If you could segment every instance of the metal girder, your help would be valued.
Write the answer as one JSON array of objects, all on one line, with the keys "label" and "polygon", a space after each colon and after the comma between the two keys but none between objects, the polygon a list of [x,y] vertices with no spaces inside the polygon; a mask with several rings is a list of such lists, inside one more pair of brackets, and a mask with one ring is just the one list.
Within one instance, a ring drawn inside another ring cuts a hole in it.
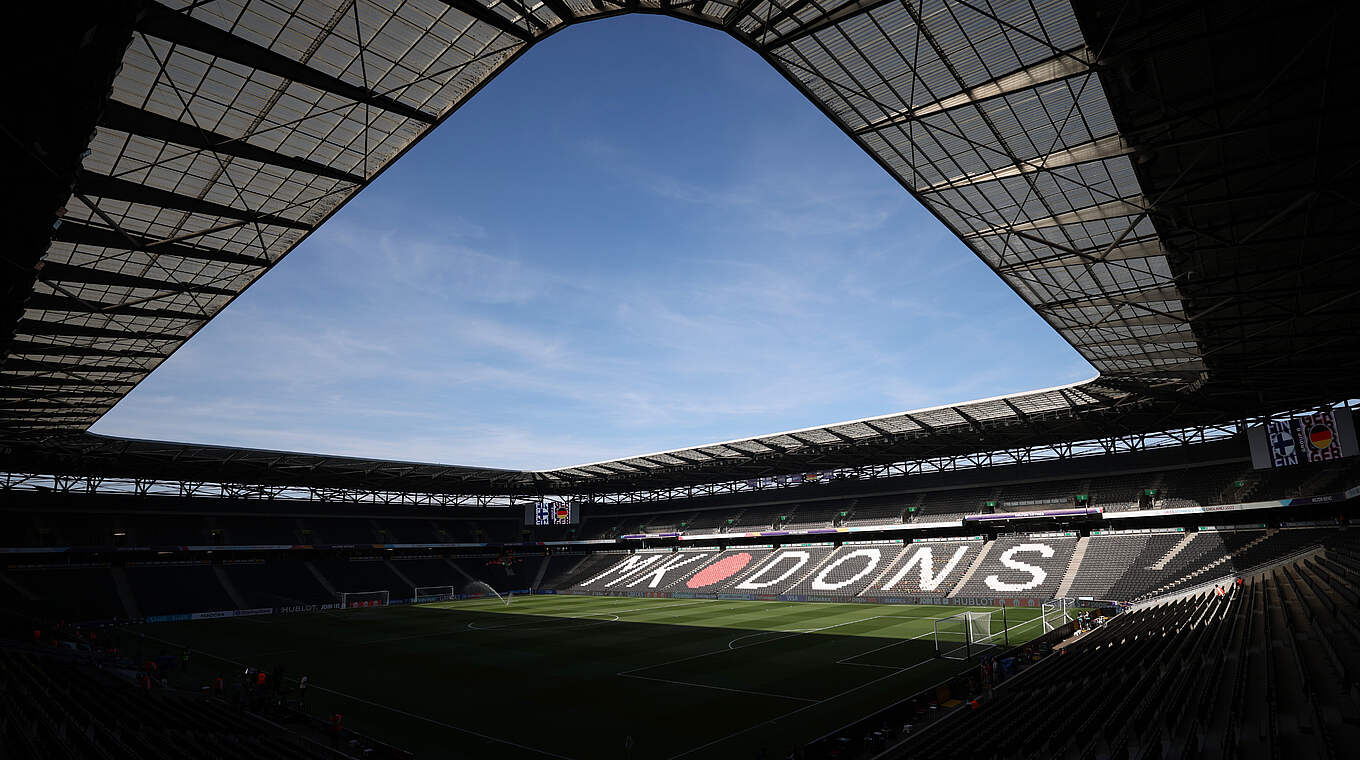
[{"label": "metal girder", "polygon": [[1084,296],[1046,303],[1040,308],[1047,311],[1140,303],[1148,303],[1178,300],[1182,297],[1175,285],[1164,285],[1143,289]]},{"label": "metal girder", "polygon": [[141,183],[84,170],[77,177],[76,192],[101,198],[165,208],[170,208],[203,215],[223,217],[301,230],[309,230],[313,226],[305,222],[262,212],[257,212],[153,187]]},{"label": "metal girder", "polygon": [[794,30],[782,37],[777,38],[762,49],[771,50],[777,47],[788,46],[805,37],[819,32],[853,17],[891,3],[901,2],[903,0],[855,0],[825,15],[820,19]]},{"label": "metal girder", "polygon": [[[1002,225],[966,233],[965,238],[974,238],[1018,233],[1071,224],[1137,215],[1146,212],[1147,207],[1141,198],[1113,200],[1093,206],[1009,225]],[[1100,259],[1103,248],[1091,254],[1092,259]]]},{"label": "metal girder", "polygon": [[129,275],[93,267],[85,267],[50,261],[42,262],[39,276],[43,281],[119,286],[133,288],[141,288],[173,293],[185,292],[218,295],[233,296],[237,294],[235,290],[191,283],[170,282],[142,276]]},{"label": "metal girder", "polygon": [[171,333],[146,332],[123,329],[114,329],[94,327],[66,322],[53,322],[29,319],[20,319],[15,333],[33,336],[57,336],[102,338],[136,340],[156,340],[183,341],[185,336]]},{"label": "metal girder", "polygon": [[532,33],[518,26],[505,17],[482,4],[476,0],[440,0],[454,9],[478,21],[525,42],[530,42],[535,38]]},{"label": "metal girder", "polygon": [[731,10],[723,23],[723,28],[730,32],[734,30],[737,23],[751,11],[762,0],[741,0],[739,4]]},{"label": "metal girder", "polygon": [[920,189],[923,194],[935,193],[945,189],[978,184],[1040,171],[1047,171],[1083,163],[1126,155],[1133,151],[1133,147],[1126,142],[1122,136],[1116,133],[1089,142],[1055,151],[1044,156],[1020,160],[1016,164],[993,170],[949,179]]},{"label": "metal girder", "polygon": [[786,19],[793,18],[797,13],[805,8],[810,4],[811,0],[793,0],[788,6],[766,19],[760,21],[758,26],[749,33],[753,38],[757,38],[775,29],[777,25]]},{"label": "metal girder", "polygon": [[140,367],[120,367],[97,364],[76,364],[10,357],[3,362],[3,371],[22,371],[63,373],[67,372],[82,373],[140,374],[146,371]]},{"label": "metal girder", "polygon": [[1122,261],[1143,258],[1165,256],[1166,251],[1159,239],[1125,242],[1113,249],[1097,248],[1074,255],[1063,252],[1058,255],[1032,259],[1012,264],[1003,264],[996,267],[999,272],[1006,274],[1017,272],[1076,266],[1091,263]]},{"label": "metal girder", "polygon": [[33,391],[26,391],[14,386],[0,386],[0,399],[12,398],[17,399],[33,398],[46,399],[89,398],[120,398],[126,393],[122,392],[110,392],[87,390]]},{"label": "metal girder", "polygon": [[360,185],[366,181],[363,177],[304,158],[287,156],[247,142],[245,138],[234,138],[213,133],[188,123],[137,108],[115,100],[108,100],[98,122],[103,127],[180,145],[197,150],[211,152]]},{"label": "metal girder", "polygon": [[25,302],[25,308],[35,310],[101,314],[164,319],[178,319],[194,321],[202,321],[208,317],[204,314],[157,308],[146,308],[134,305],[104,302],[73,297],[58,293],[34,292]]},{"label": "metal girder", "polygon": [[294,82],[428,124],[434,124],[438,117],[359,85],[331,76],[291,58],[237,36],[228,31],[179,11],[168,8],[152,0],[145,0],[147,9],[134,25],[137,31],[257,70],[269,73]]},{"label": "metal girder", "polygon": [[[117,380],[99,380],[88,378],[76,378],[67,376],[57,377],[50,375],[19,375],[6,373],[0,375],[0,386],[6,387],[49,386],[78,387],[96,387],[109,386],[130,387],[135,385],[135,381]],[[13,367],[5,366],[4,370],[11,370]]]},{"label": "metal girder", "polygon": [[880,118],[854,131],[858,135],[865,135],[888,127],[907,123],[931,115],[967,105],[980,103],[990,99],[1030,89],[1053,82],[1089,73],[1095,53],[1084,47],[1034,63],[1022,69],[975,86],[957,94],[898,113]]},{"label": "metal girder", "polygon": [[272,263],[267,259],[245,254],[202,248],[181,243],[158,241],[122,231],[93,226],[80,221],[65,221],[53,232],[53,239],[73,244],[142,252],[154,255],[241,265],[254,268],[268,268]]},{"label": "metal girder", "polygon": [[566,23],[570,23],[576,19],[576,16],[572,9],[562,0],[544,0],[544,4],[556,15]]},{"label": "metal girder", "polygon": [[515,11],[523,20],[528,22],[533,28],[541,32],[547,30],[547,25],[535,16],[528,6],[529,0],[522,2],[519,0],[498,0],[498,3]]},{"label": "metal girder", "polygon": [[109,358],[130,358],[163,359],[167,357],[168,353],[140,350],[129,350],[112,349],[88,346],[73,346],[50,343],[37,343],[21,339],[17,339],[10,344],[9,356],[22,355],[71,356],[83,356]]}]

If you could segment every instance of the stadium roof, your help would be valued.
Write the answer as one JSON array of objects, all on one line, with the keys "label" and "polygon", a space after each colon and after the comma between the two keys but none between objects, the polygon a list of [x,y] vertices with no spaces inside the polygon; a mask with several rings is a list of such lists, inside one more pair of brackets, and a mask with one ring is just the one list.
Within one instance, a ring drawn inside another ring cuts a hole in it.
[{"label": "stadium roof", "polygon": [[[341,467],[353,479],[386,488],[421,466],[437,490],[591,490],[730,478],[1214,423],[1353,397],[1359,360],[1355,210],[1349,191],[1360,157],[1345,110],[1355,89],[1356,58],[1335,50],[1337,7],[1328,3],[1126,3],[1010,0],[410,0],[384,4],[323,0],[123,0],[89,13],[30,20],[27,27],[48,45],[18,73],[4,122],[25,198],[7,210],[13,241],[0,335],[0,424],[10,466],[116,473],[156,466],[163,477],[204,467],[272,482]],[[1100,372],[1098,379],[1073,386],[539,473],[497,471],[110,439],[85,432],[104,412],[331,214],[538,40],[574,23],[631,12],[666,14],[725,31],[766,59],[968,245]]]}]

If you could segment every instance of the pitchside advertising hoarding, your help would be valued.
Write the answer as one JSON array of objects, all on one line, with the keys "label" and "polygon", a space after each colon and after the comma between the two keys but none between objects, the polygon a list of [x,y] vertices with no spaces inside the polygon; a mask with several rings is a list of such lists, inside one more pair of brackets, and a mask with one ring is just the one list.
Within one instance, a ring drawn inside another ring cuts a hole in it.
[{"label": "pitchside advertising hoarding", "polygon": [[1310,463],[1330,461],[1358,454],[1354,425],[1350,409],[1345,407],[1282,420],[1275,420],[1249,428],[1247,432],[1253,464],[1256,470]]},{"label": "pitchside advertising hoarding", "polygon": [[578,505],[571,501],[554,501],[543,500],[525,506],[525,526],[536,526],[574,525],[579,523]]}]

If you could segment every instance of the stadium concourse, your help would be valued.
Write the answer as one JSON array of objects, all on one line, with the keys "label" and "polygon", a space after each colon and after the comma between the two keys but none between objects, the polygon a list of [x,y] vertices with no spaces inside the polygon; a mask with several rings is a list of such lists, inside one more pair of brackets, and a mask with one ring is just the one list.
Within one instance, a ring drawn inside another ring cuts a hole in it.
[{"label": "stadium concourse", "polygon": [[[1351,192],[1360,158],[1351,108],[1359,78],[1344,2],[968,0],[409,0],[387,3],[320,0],[117,0],[22,5],[10,28],[30,49],[12,61],[0,146],[11,174],[0,333],[0,758],[302,757],[619,758],[901,757],[1346,758],[1360,745],[1360,559],[1351,523],[1360,488],[1354,414],[1360,394],[1360,221]],[[774,68],[1087,360],[1098,375],[1080,383],[538,472],[105,437],[89,427],[340,208],[539,41],[579,23],[628,13],[663,14],[728,34]]]}]

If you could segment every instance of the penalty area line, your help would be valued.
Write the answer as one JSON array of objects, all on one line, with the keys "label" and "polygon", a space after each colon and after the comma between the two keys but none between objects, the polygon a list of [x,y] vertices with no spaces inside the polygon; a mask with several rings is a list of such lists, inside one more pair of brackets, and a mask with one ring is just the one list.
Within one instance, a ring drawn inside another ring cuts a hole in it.
[{"label": "penalty area line", "polygon": [[621,676],[684,686],[724,691],[764,697],[809,702],[817,702],[817,699],[781,694],[691,682],[666,679],[629,673],[620,673]]}]

